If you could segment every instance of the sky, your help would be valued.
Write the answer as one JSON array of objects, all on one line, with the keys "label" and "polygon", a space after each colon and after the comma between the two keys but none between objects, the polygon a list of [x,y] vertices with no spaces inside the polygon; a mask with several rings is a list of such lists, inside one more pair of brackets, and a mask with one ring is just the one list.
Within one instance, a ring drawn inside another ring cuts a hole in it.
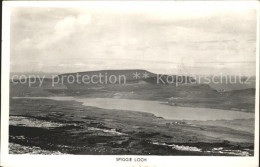
[{"label": "sky", "polygon": [[237,74],[248,75],[255,75],[256,65],[256,11],[249,6],[228,6],[224,4],[219,6],[209,4],[205,6],[188,6],[172,4],[152,5],[143,4],[137,5],[126,5],[122,3],[117,6],[107,5],[88,5],[80,8],[34,7],[13,7],[11,11],[10,42],[10,68],[11,72],[49,72],[62,73],[88,71],[110,69],[145,69],[155,73],[174,74],[212,74],[217,75],[221,73],[233,75]]}]

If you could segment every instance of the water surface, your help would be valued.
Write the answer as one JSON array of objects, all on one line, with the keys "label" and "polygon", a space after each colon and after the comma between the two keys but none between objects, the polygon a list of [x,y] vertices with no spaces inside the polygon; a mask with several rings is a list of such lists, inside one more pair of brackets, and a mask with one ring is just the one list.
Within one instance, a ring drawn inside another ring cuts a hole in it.
[{"label": "water surface", "polygon": [[177,120],[222,120],[246,119],[254,118],[254,113],[248,113],[236,111],[216,109],[204,108],[181,107],[175,106],[165,105],[167,104],[157,101],[140,100],[126,99],[102,98],[87,98],[65,97],[13,97],[13,99],[21,98],[38,99],[48,99],[62,101],[69,101],[73,100],[75,101],[82,102],[84,106],[89,106],[107,109],[124,110],[136,111],[141,112],[151,113],[158,117],[162,117],[166,119]]}]

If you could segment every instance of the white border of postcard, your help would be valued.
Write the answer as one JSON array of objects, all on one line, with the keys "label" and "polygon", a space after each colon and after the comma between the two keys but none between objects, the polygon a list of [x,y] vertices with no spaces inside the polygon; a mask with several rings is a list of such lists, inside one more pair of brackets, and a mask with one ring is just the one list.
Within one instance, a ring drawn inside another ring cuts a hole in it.
[{"label": "white border of postcard", "polygon": [[[1,162],[0,166],[20,167],[25,166],[25,167],[32,166],[47,167],[51,166],[55,167],[60,166],[66,167],[67,166],[87,166],[91,167],[98,166],[118,166],[122,167],[127,166],[136,166],[141,167],[145,166],[150,167],[165,166],[178,167],[183,166],[185,167],[190,166],[194,167],[199,166],[206,166],[217,167],[221,166],[236,167],[255,167],[259,165],[259,158],[258,160],[259,152],[259,2],[257,1],[73,1],[5,1],[3,2],[2,43],[2,73],[1,77],[2,82],[1,93],[1,153]],[[218,6],[224,5],[228,5],[236,7],[248,5],[257,10],[257,21],[258,19],[257,28],[257,35],[256,78],[256,82],[255,127],[255,144],[254,157],[236,157],[214,156],[141,156],[109,155],[55,155],[12,155],[8,154],[8,134],[9,102],[9,69],[10,61],[9,63],[10,53],[10,7],[61,7],[74,8],[92,5],[105,5],[108,7],[114,7],[122,4],[126,6],[133,6],[143,5],[158,6],[162,4],[177,5],[199,5],[207,7],[207,5],[214,5]],[[143,157],[147,158],[147,162],[142,163],[136,162],[116,162],[116,157]]]}]

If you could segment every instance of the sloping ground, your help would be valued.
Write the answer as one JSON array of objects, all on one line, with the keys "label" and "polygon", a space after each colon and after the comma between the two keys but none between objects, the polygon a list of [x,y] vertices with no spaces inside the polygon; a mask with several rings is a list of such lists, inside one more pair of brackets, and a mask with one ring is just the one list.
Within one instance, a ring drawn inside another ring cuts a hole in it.
[{"label": "sloping ground", "polygon": [[[222,109],[246,112],[254,112],[255,106],[255,89],[238,90],[234,91],[226,92],[218,92],[207,85],[203,84],[189,84],[176,86],[172,85],[163,85],[151,84],[144,81],[142,82],[129,84],[101,85],[86,85],[74,84],[63,86],[57,85],[54,87],[49,86],[45,81],[45,87],[30,87],[26,85],[20,84],[10,84],[10,96],[13,97],[18,96],[22,97],[29,96],[35,97],[54,96],[76,96],[80,97],[103,98],[117,98],[132,99],[153,100],[157,100],[166,102],[170,98],[172,99],[169,105],[173,104],[177,106],[209,108]],[[50,86],[52,84],[48,81]]]},{"label": "sloping ground", "polygon": [[[34,149],[48,150],[50,153],[77,154],[103,154],[107,155],[120,154],[157,155],[232,155],[247,156],[253,155],[253,143],[254,135],[244,131],[232,129],[224,127],[191,124],[179,121],[171,121],[156,117],[152,114],[129,111],[117,110],[108,110],[92,107],[84,106],[77,102],[71,101],[36,100],[26,99],[11,99],[10,122],[10,133],[9,142]],[[11,153],[29,153],[18,147],[11,146]],[[38,151],[39,155],[45,152]]]},{"label": "sloping ground", "polygon": [[[123,74],[126,78],[126,84],[98,84],[70,83],[67,82],[67,78],[65,77],[63,83],[57,83],[55,79],[49,78],[44,78],[41,86],[41,79],[37,79],[35,83],[29,85],[29,80],[28,78],[26,84],[10,82],[10,97],[21,96],[21,97],[28,96],[67,96],[98,97],[115,98],[136,99],[151,100],[168,101],[169,98],[172,98],[170,105],[193,107],[212,108],[248,112],[254,112],[255,105],[255,90],[254,88],[221,92],[219,92],[208,85],[207,84],[187,83],[186,80],[194,81],[194,79],[187,76],[165,75],[157,75],[146,70],[135,69],[131,70],[112,70],[92,71],[57,75],[61,82],[62,77],[70,75],[75,77],[78,75],[82,76],[85,75],[90,76],[102,74],[104,77],[108,77],[112,75],[118,76]],[[166,81],[168,77],[172,76],[175,81],[169,84],[161,82],[157,83],[157,77],[160,77],[162,81]],[[133,73],[139,73],[140,77],[135,79]],[[142,77],[146,72],[147,77]]]}]

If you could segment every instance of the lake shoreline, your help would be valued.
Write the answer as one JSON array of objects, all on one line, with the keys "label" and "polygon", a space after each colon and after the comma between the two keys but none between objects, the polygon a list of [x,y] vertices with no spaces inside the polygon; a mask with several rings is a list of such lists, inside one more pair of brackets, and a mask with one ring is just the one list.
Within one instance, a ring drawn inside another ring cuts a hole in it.
[{"label": "lake shoreline", "polygon": [[[10,112],[10,143],[20,144],[24,146],[35,147],[54,152],[58,151],[63,154],[79,154],[98,155],[102,154],[109,155],[118,155],[122,154],[129,155],[207,155],[213,155],[238,156],[249,156],[253,155],[253,134],[232,129],[214,126],[190,124],[186,122],[167,120],[157,117],[152,114],[141,112],[117,110],[110,110],[87,106],[83,106],[81,102],[71,101],[58,101],[46,99],[11,99],[12,106]],[[226,150],[234,150],[229,152],[222,152]],[[21,150],[21,154],[26,153]],[[201,152],[197,151],[201,149]]]},{"label": "lake shoreline", "polygon": [[[126,110],[131,109],[129,110],[140,112],[144,112],[151,113],[159,117],[163,117],[164,119],[173,120],[199,120],[203,121],[212,120],[222,120],[245,119],[250,119],[254,118],[254,113],[249,113],[237,111],[229,110],[224,110],[207,108],[203,108],[183,107],[167,105],[167,102],[156,101],[140,100],[127,99],[105,98],[84,98],[69,96],[71,97],[55,96],[48,97],[11,97],[14,99],[48,99],[62,101],[75,101],[82,102],[83,105],[88,106],[96,107],[105,109]],[[147,109],[145,108],[150,107]]]}]

